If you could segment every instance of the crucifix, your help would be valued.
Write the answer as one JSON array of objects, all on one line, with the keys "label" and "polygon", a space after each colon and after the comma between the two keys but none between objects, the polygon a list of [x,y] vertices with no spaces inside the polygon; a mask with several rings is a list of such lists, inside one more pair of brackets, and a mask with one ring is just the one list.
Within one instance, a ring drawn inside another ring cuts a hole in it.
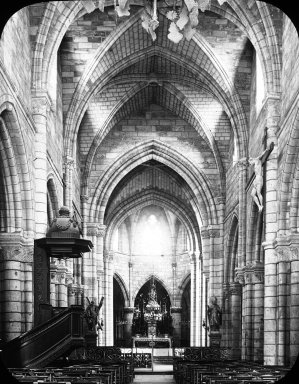
[{"label": "crucifix", "polygon": [[264,164],[267,160],[274,147],[274,143],[272,142],[269,147],[264,150],[262,154],[255,158],[249,158],[249,164],[254,166],[255,178],[253,182],[253,187],[251,193],[251,195],[258,207],[260,213],[263,209],[263,197],[261,192],[263,185],[263,166]]}]

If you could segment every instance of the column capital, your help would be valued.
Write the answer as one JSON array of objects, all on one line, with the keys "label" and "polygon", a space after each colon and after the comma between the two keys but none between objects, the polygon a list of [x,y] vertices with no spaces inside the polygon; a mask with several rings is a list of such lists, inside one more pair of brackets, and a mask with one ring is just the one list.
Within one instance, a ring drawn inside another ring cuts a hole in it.
[{"label": "column capital", "polygon": [[243,286],[245,285],[245,281],[244,272],[242,268],[235,268],[235,282],[237,282],[241,285]]},{"label": "column capital", "polygon": [[74,165],[74,159],[73,157],[69,155],[65,155],[63,159],[64,163],[64,166],[67,168],[72,168]]},{"label": "column capital", "polygon": [[12,242],[8,244],[1,241],[0,242],[0,255],[2,260],[5,261],[11,261],[32,263],[33,261],[33,254],[34,256],[33,246],[26,246],[20,242],[16,242],[12,241]]},{"label": "column capital", "polygon": [[233,282],[229,284],[229,291],[230,295],[235,295],[240,296],[242,292],[242,286],[237,282]]},{"label": "column capital", "polygon": [[111,251],[104,251],[104,253],[103,258],[105,262],[112,262],[114,258],[114,252],[110,250]]},{"label": "column capital", "polygon": [[237,167],[241,170],[246,169],[249,165],[248,159],[245,157],[240,159],[237,162]]},{"label": "column capital", "polygon": [[32,114],[35,115],[41,115],[47,118],[48,114],[53,107],[50,99],[47,92],[41,90],[34,92],[34,93],[32,97]]},{"label": "column capital", "polygon": [[106,232],[106,225],[102,225],[95,223],[87,223],[86,228],[87,226],[87,235],[90,236],[104,237]]},{"label": "column capital", "polygon": [[258,261],[248,262],[243,268],[243,272],[245,281],[245,284],[258,284],[263,282],[264,280],[264,264]]},{"label": "column capital", "polygon": [[84,202],[88,202],[89,198],[89,196],[87,195],[80,195],[80,199],[84,204]]}]

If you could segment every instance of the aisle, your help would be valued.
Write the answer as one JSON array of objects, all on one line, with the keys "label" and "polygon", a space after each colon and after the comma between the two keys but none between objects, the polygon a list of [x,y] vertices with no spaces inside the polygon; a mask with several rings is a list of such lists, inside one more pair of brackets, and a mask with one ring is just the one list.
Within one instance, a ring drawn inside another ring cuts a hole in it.
[{"label": "aisle", "polygon": [[176,382],[175,381],[172,375],[165,375],[161,374],[153,375],[142,375],[137,374],[134,379],[133,383],[136,384],[140,384],[144,383],[151,384],[149,383],[160,384],[166,383],[170,384],[174,384]]}]

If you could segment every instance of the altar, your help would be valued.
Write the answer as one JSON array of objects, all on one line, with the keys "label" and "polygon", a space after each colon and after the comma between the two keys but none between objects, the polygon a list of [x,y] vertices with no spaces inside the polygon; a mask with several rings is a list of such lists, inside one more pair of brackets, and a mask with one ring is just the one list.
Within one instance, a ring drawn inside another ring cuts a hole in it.
[{"label": "altar", "polygon": [[133,344],[133,348],[172,348],[172,341],[171,337],[134,337],[132,338]]}]

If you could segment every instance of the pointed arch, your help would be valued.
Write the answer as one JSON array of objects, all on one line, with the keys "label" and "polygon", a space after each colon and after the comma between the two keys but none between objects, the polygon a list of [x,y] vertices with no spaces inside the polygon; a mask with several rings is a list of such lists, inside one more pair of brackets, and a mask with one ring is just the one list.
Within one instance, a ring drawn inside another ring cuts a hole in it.
[{"label": "pointed arch", "polygon": [[[13,103],[9,101],[5,101],[0,106],[0,118],[1,154],[3,165],[3,172],[5,183],[5,191],[7,207],[9,213],[7,217],[8,221],[8,225],[7,229],[11,232],[18,231],[22,231],[25,236],[33,237],[34,222],[33,217],[33,205],[34,201],[32,197],[32,186],[31,182],[25,143],[21,129],[17,112]],[[26,209],[22,208],[26,205]]]},{"label": "pointed arch", "polygon": [[[89,213],[89,222],[98,221],[103,223],[105,210],[107,203],[112,192],[121,179],[133,169],[145,162],[152,159],[158,161],[172,169],[182,177],[193,191],[196,200],[192,202],[196,207],[195,211],[200,225],[218,224],[218,214],[214,197],[211,186],[206,176],[202,173],[184,156],[170,146],[163,143],[157,140],[151,140],[134,147],[116,159],[103,175],[96,187],[94,195],[91,202]],[[84,191],[84,195],[88,191]]]},{"label": "pointed arch", "polygon": [[128,305],[129,307],[129,302],[130,302],[128,290],[124,281],[120,275],[116,272],[114,272],[113,277],[117,282],[122,292],[124,299],[126,308]]},{"label": "pointed arch", "polygon": [[125,221],[127,217],[147,206],[153,204],[170,210],[177,216],[184,225],[187,230],[187,232],[192,249],[200,249],[200,237],[198,225],[192,218],[192,212],[190,212],[183,206],[179,200],[172,196],[168,196],[166,193],[158,192],[154,190],[142,191],[138,196],[134,196],[133,201],[127,201],[117,207],[117,209],[110,214],[105,223],[107,227],[105,239],[105,245],[106,249],[111,249],[112,236],[115,228],[119,226]]},{"label": "pointed arch", "polygon": [[227,256],[224,261],[226,265],[224,271],[224,282],[228,283],[234,281],[235,268],[238,262],[238,233],[239,223],[238,216],[235,211],[232,215],[230,222],[227,242],[226,245],[226,254]]},{"label": "pointed arch", "polygon": [[170,303],[171,302],[172,296],[170,293],[171,292],[171,288],[169,287],[168,289],[167,285],[164,280],[158,277],[154,274],[149,274],[148,277],[143,280],[143,282],[139,283],[139,284],[135,289],[132,296],[132,301],[134,304],[137,295],[141,288],[153,278],[164,288],[168,295],[170,299]]}]

